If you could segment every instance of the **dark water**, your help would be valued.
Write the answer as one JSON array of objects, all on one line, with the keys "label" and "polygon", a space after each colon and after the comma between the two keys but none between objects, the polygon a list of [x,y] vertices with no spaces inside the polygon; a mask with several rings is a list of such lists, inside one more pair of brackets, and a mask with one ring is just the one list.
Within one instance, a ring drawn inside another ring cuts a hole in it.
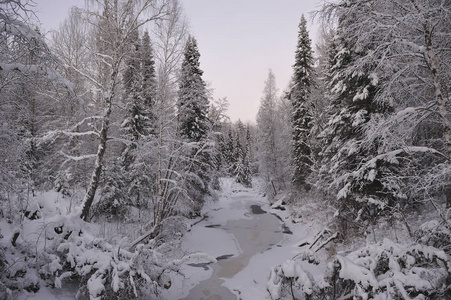
[{"label": "dark water", "polygon": [[255,215],[264,214],[267,212],[262,209],[261,208],[259,205],[251,205],[251,208],[250,206],[252,213],[253,214],[257,214]]}]

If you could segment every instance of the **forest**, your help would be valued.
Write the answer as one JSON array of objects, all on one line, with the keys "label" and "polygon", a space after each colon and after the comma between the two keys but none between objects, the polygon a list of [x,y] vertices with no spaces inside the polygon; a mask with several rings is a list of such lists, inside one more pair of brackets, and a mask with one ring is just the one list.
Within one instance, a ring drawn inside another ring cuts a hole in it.
[{"label": "forest", "polygon": [[226,177],[245,190],[258,189],[275,211],[285,210],[287,227],[315,225],[318,229],[296,246],[296,256],[267,266],[266,299],[451,299],[451,2],[447,0],[324,0],[311,17],[321,25],[313,46],[305,15],[299,16],[298,39],[293,41],[293,64],[291,80],[280,94],[273,71],[269,70],[260,99],[260,106],[255,123],[230,122],[227,98],[213,99],[210,86],[202,79],[201,46],[191,33],[181,0],[86,0],[84,7],[73,7],[56,32],[44,33],[39,29],[33,0],[0,0],[0,298],[9,300],[37,294],[42,288],[65,289],[76,282],[75,299],[164,299],[162,291],[174,286],[172,274],[180,274],[182,266],[192,260],[215,264],[218,259],[207,253],[181,251],[181,241],[192,225],[203,220],[203,207],[218,199]]}]

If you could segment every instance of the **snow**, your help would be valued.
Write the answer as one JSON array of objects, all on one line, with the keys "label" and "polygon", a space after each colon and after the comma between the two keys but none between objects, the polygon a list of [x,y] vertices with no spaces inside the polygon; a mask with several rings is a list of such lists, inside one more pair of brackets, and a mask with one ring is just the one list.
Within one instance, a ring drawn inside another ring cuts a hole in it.
[{"label": "snow", "polygon": [[8,73],[16,71],[26,74],[36,74],[41,75],[48,80],[56,82],[62,86],[75,98],[79,101],[79,104],[83,104],[83,100],[75,95],[74,91],[75,85],[62,76],[58,71],[54,69],[44,65],[27,65],[15,62],[17,63],[0,63],[0,71],[3,72]]},{"label": "snow", "polygon": [[376,177],[377,174],[377,170],[375,169],[371,169],[366,176],[365,176],[368,181],[373,182]]},{"label": "snow", "polygon": [[[217,264],[208,266],[208,272],[190,267],[184,270],[190,283],[179,283],[175,289],[164,295],[171,299],[200,299],[199,290],[210,293],[213,284],[225,287],[235,295],[237,299],[249,300],[256,299],[291,299],[284,289],[289,279],[294,281],[296,298],[313,293],[316,288],[323,289],[330,286],[324,275],[328,268],[339,267],[339,276],[356,284],[353,293],[365,299],[385,299],[387,293],[395,289],[398,294],[407,295],[406,287],[413,287],[419,292],[434,289],[446,275],[444,267],[439,264],[435,267],[427,268],[418,266],[416,256],[423,257],[431,262],[436,258],[446,262],[449,258],[444,252],[434,248],[421,245],[402,245],[385,238],[381,243],[364,247],[347,255],[339,254],[334,256],[334,263],[326,264],[324,253],[320,255],[311,250],[305,250],[312,242],[311,224],[303,222],[289,223],[292,235],[284,234],[278,237],[277,233],[268,234],[273,227],[259,228],[265,240],[275,237],[279,240],[272,245],[254,252],[248,250],[253,247],[259,247],[252,244],[252,226],[242,232],[236,229],[241,225],[256,224],[261,215],[252,215],[250,205],[258,205],[267,213],[262,215],[277,214],[283,221],[296,220],[289,215],[293,212],[272,209],[270,204],[259,194],[257,189],[245,189],[236,185],[231,181],[223,181],[223,193],[218,202],[213,202],[206,205],[205,210],[208,218],[192,226],[190,234],[185,236],[183,244],[191,250],[210,252],[214,256],[229,253],[235,256],[226,260],[220,260]],[[375,272],[383,253],[387,254],[389,271],[376,277]],[[315,245],[315,249],[323,249],[322,245],[338,236],[329,230],[320,242]],[[208,294],[212,296],[225,295],[218,292]],[[231,293],[220,299],[232,299]],[[238,263],[240,264],[237,270],[229,270]],[[428,151],[422,148],[412,150]],[[209,281],[210,276],[217,279]],[[210,229],[210,225],[217,225]]]},{"label": "snow", "polygon": [[23,295],[19,296],[18,300],[74,300],[74,298],[75,292],[66,288],[61,290],[57,289],[51,289],[47,287],[43,286],[44,287],[41,287],[38,293],[31,293],[25,292]]},{"label": "snow", "polygon": [[[272,289],[275,294],[278,287],[267,286],[269,276],[272,267],[285,261],[289,261],[301,252],[297,245],[300,240],[308,239],[311,234],[311,227],[302,223],[290,224],[290,229],[295,233],[291,235],[281,233],[281,222],[273,214],[278,215],[287,222],[290,212],[272,209],[269,202],[261,195],[258,186],[258,181],[253,183],[254,189],[247,189],[236,183],[231,179],[221,179],[222,193],[218,201],[207,204],[201,212],[209,217],[192,226],[190,231],[184,237],[182,243],[183,250],[188,252],[197,251],[205,252],[214,257],[219,257],[223,255],[233,255],[230,259],[219,261],[218,266],[208,265],[208,271],[202,268],[185,265],[181,270],[187,280],[181,281],[175,277],[171,289],[163,291],[163,297],[170,299],[195,299],[194,288],[212,276],[218,276],[221,286],[228,288],[236,297],[244,300],[261,299],[270,299],[267,288]],[[294,267],[288,262],[285,266],[287,272],[294,271],[302,284],[305,292],[310,292],[311,286],[308,272],[319,278],[320,273],[316,266],[297,262]],[[251,205],[258,205],[267,213],[260,215],[253,215],[250,209]],[[242,227],[259,226],[255,231],[251,228],[243,231]],[[274,245],[266,247],[265,242],[273,243],[270,240],[274,240]],[[264,222],[260,225],[251,225],[259,222]]]},{"label": "snow", "polygon": [[417,113],[420,110],[425,108],[423,107],[408,107],[396,113],[395,118],[396,121],[400,122],[410,115]]},{"label": "snow", "polygon": [[371,285],[376,290],[379,286],[377,279],[374,276],[372,272],[367,269],[356,264],[351,260],[349,258],[338,255],[337,258],[341,265],[339,276],[344,279],[349,279],[355,282],[361,283],[363,287],[367,288]]},{"label": "snow", "polygon": [[280,292],[282,285],[282,281],[280,277],[278,277],[275,268],[271,268],[271,269],[266,288],[270,295],[272,299],[279,299],[281,296]]},{"label": "snow", "polygon": [[369,92],[367,88],[365,87],[362,91],[356,94],[353,98],[353,102],[361,100],[364,100],[368,98],[369,94]]},{"label": "snow", "polygon": [[[407,286],[413,286],[420,291],[434,289],[446,275],[446,269],[439,263],[436,267],[426,268],[418,264],[417,257],[423,257],[430,261],[446,261],[450,258],[442,251],[423,245],[402,245],[387,239],[376,245],[369,245],[346,255],[341,253],[334,257],[336,264],[327,262],[324,254],[314,252],[338,234],[325,228],[322,232],[328,232],[321,241],[315,242],[315,248],[310,250],[316,229],[312,230],[312,224],[302,218],[294,218],[291,211],[273,209],[268,201],[259,193],[258,182],[253,182],[253,189],[243,187],[230,178],[221,180],[223,189],[218,201],[207,202],[202,211],[204,217],[191,221],[190,229],[182,239],[182,249],[185,254],[184,258],[170,262],[163,268],[174,271],[181,265],[179,272],[162,276],[160,281],[173,285],[161,293],[162,299],[199,299],[197,287],[216,295],[226,295],[221,299],[230,299],[234,296],[242,300],[263,299],[287,299],[283,287],[288,279],[293,280],[299,293],[310,294],[317,288],[326,288],[329,284],[323,274],[325,269],[338,264],[340,277],[358,284],[354,292],[363,297],[369,298],[377,294],[382,298],[384,291],[394,288],[403,295]],[[89,278],[88,287],[92,299],[97,299],[105,288],[106,272],[110,272],[112,289],[118,292],[123,286],[123,280],[133,280],[134,275],[124,279],[131,266],[126,260],[118,260],[116,254],[119,250],[122,255],[135,255],[113,247],[102,240],[91,238],[95,248],[75,247],[74,243],[62,242],[57,249],[67,251],[66,261],[78,266],[86,265],[78,273],[95,273]],[[61,272],[63,262],[55,255],[46,257],[49,274],[56,274],[54,281],[55,286],[64,290],[51,290],[44,287],[36,294],[24,294],[18,299],[53,300],[73,299],[77,287],[71,288],[70,280],[71,272]],[[55,201],[62,196],[52,192],[38,195],[32,205],[45,211],[47,224],[71,224],[69,230],[86,229],[87,224],[80,219],[77,212],[62,217],[59,212],[68,210],[66,201]],[[30,235],[45,229],[38,227],[41,220],[25,221],[23,228],[13,228],[5,222],[1,223],[6,242],[10,240],[15,232]],[[373,275],[383,252],[387,254],[389,271],[378,276]],[[282,233],[282,221],[289,225],[293,234]],[[154,279],[138,268],[135,272],[142,272],[141,276],[151,284]],[[430,222],[423,225],[423,229],[436,228],[437,222]],[[149,256],[151,260],[160,260],[154,253]],[[212,285],[216,285],[222,289],[214,291]],[[143,245],[137,245],[137,252],[141,251]],[[428,149],[415,149],[420,151]]]},{"label": "snow", "polygon": [[373,86],[377,86],[379,82],[379,78],[377,74],[373,72],[374,73],[372,73],[368,76],[370,80],[371,78],[371,85]]},{"label": "snow", "polygon": [[312,294],[312,289],[313,287],[309,277],[302,267],[301,263],[298,261],[288,260],[282,264],[282,270],[283,272],[286,277],[297,278],[298,283],[302,286],[302,290],[308,295]]}]

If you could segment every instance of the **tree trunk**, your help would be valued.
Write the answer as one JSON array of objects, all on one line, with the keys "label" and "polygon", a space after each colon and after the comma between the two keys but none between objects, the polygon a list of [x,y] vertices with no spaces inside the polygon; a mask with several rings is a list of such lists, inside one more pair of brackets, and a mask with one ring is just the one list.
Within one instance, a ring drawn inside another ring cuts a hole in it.
[{"label": "tree trunk", "polygon": [[89,212],[91,207],[100,181],[100,177],[103,166],[103,162],[104,156],[106,149],[107,137],[109,126],[109,121],[111,110],[111,99],[109,100],[108,106],[104,117],[102,121],[102,127],[99,135],[100,139],[94,168],[89,186],[87,191],[83,200],[81,218],[86,221],[89,215]]},{"label": "tree trunk", "polygon": [[[432,41],[432,33],[433,29],[427,19],[423,23],[424,37],[426,49],[423,54],[427,65],[432,77],[437,107],[442,123],[442,131],[445,147],[445,154],[449,160],[451,153],[451,135],[449,125],[449,115],[445,99],[442,92],[439,75],[438,64]],[[451,206],[451,182],[444,182],[445,189],[446,203],[447,207]],[[420,15],[422,12],[415,0],[410,0]]]},{"label": "tree trunk", "polygon": [[[445,144],[446,150],[445,154],[449,159],[451,152],[451,137],[448,119],[448,112],[445,99],[443,95],[440,83],[437,60],[433,46],[432,39],[432,32],[431,25],[426,18],[423,25],[424,34],[424,38],[426,49],[423,53],[425,60],[432,77],[436,101],[441,119],[442,119],[443,131],[443,136]],[[410,0],[419,14],[422,14],[421,8],[417,4],[415,0]]]}]

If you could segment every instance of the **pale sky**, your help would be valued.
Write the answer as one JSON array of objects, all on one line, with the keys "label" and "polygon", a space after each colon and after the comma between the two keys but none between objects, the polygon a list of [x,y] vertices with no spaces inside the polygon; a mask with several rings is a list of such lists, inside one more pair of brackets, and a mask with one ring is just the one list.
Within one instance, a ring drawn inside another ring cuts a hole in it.
[{"label": "pale sky", "polygon": [[[197,40],[200,53],[200,66],[204,73],[203,79],[214,89],[213,98],[227,97],[230,104],[228,114],[233,121],[239,120],[254,122],[269,69],[273,70],[280,93],[285,89],[291,76],[299,22],[302,14],[307,18],[311,38],[315,41],[316,27],[312,27],[310,20],[310,12],[319,8],[320,0],[181,0],[190,24],[190,32]],[[35,0],[36,4],[37,15],[46,30],[56,29],[66,16],[69,8],[74,5],[82,6],[85,0]]]}]

